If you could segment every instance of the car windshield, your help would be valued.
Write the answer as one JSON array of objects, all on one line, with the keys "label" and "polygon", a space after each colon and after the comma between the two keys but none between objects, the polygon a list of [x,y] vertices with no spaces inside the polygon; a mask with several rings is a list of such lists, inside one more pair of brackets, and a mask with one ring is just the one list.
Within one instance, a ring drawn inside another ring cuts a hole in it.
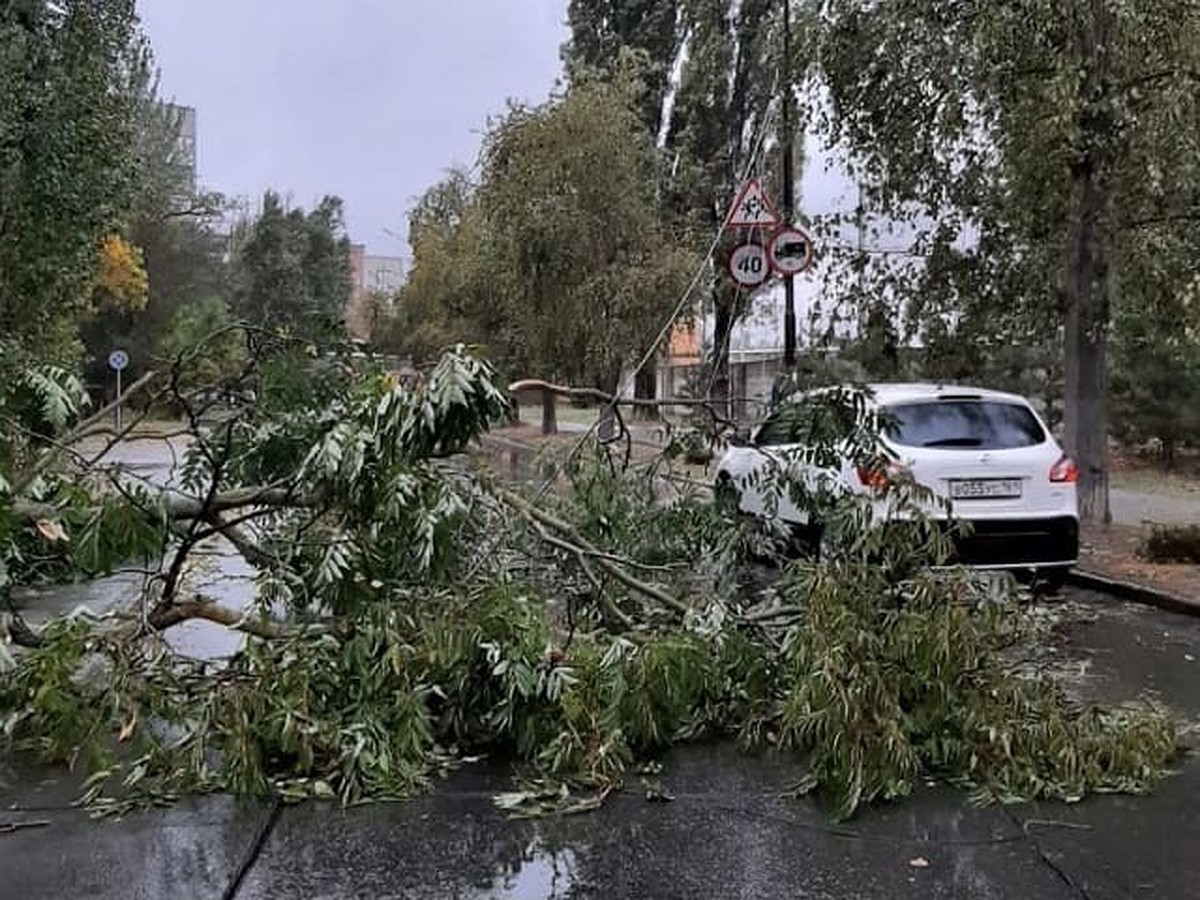
[{"label": "car windshield", "polygon": [[892,442],[903,446],[929,448],[1009,449],[1034,446],[1044,443],[1047,436],[1040,422],[1028,407],[1011,402],[965,399],[906,403],[887,406],[885,412],[890,421],[887,427],[888,436]]}]

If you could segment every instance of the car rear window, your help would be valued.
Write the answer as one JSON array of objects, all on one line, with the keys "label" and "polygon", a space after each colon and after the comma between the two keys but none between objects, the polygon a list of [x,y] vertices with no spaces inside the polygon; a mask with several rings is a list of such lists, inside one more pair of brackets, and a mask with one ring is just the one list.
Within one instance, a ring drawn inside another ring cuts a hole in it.
[{"label": "car rear window", "polygon": [[1036,417],[1028,407],[1010,402],[963,399],[918,402],[888,406],[884,412],[891,420],[887,429],[891,441],[903,446],[931,448],[1010,449],[1040,445],[1046,440],[1046,433]]}]

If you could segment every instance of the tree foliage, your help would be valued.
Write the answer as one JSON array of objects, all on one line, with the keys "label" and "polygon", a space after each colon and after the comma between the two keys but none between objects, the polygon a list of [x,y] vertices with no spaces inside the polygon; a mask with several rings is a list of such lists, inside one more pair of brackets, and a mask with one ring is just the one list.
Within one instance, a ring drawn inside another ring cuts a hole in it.
[{"label": "tree foliage", "polygon": [[146,273],[142,252],[119,235],[113,234],[105,237],[102,243],[92,290],[93,312],[101,312],[107,310],[134,312],[141,311],[146,306],[148,291],[148,277]]},{"label": "tree foliage", "polygon": [[1116,314],[1112,381],[1115,436],[1131,444],[1156,441],[1162,462],[1170,467],[1181,444],[1200,439],[1200,418],[1196,413],[1200,399],[1200,343],[1196,315],[1200,310],[1197,283],[1193,281],[1187,288],[1172,294],[1170,285],[1134,310],[1121,303]]},{"label": "tree foliage", "polygon": [[217,296],[210,296],[177,310],[167,329],[162,336],[158,351],[162,365],[176,366],[184,387],[235,385],[248,360],[246,335],[236,325],[226,301]]},{"label": "tree foliage", "polygon": [[258,216],[242,226],[235,246],[233,310],[245,321],[262,326],[288,329],[302,334],[320,323],[342,322],[351,295],[350,244],[343,222],[342,201],[337,197],[325,196],[312,211],[286,207],[278,193],[266,192]]},{"label": "tree foliage", "polygon": [[427,190],[409,214],[409,241],[413,259],[406,281],[396,296],[393,315],[386,317],[373,335],[376,346],[421,361],[435,359],[442,350],[460,340],[485,348],[496,357],[503,356],[504,344],[496,344],[501,316],[498,310],[476,300],[484,292],[486,284],[482,250],[480,211],[475,198],[475,186],[468,173],[458,168]]},{"label": "tree foliage", "polygon": [[662,223],[656,191],[656,162],[652,142],[634,107],[638,87],[629,80],[595,80],[575,85],[564,97],[538,109],[515,109],[487,136],[479,196],[485,253],[497,262],[491,268],[495,297],[505,311],[505,330],[529,374],[616,390],[623,367],[644,350],[673,308],[692,273],[694,261]]},{"label": "tree foliage", "polygon": [[[911,303],[909,320],[916,329],[942,328],[983,349],[988,337],[1003,347],[1033,332],[1062,338],[1067,445],[1081,463],[1081,508],[1086,517],[1107,515],[1108,342],[1113,306],[1128,303],[1131,311],[1184,288],[1191,275],[1179,263],[1195,251],[1196,135],[1200,133],[1194,77],[1200,19],[1192,5],[1171,0],[1135,5],[1086,0],[1065,5],[1037,2],[969,8],[954,3],[861,3],[837,0],[819,7],[820,77],[829,94],[828,135],[850,153],[874,207],[886,216],[911,223],[924,265],[875,267],[876,280],[900,306]],[[1005,325],[1016,326],[1007,340],[996,333]]]},{"label": "tree foliage", "polygon": [[0,217],[0,333],[4,340],[3,355],[30,360],[70,362],[77,350],[74,338],[76,318],[88,300],[88,283],[95,273],[101,239],[118,230],[133,200],[135,167],[134,84],[146,61],[146,50],[137,25],[133,0],[52,3],[32,1],[6,4],[0,12]]},{"label": "tree foliage", "polygon": [[455,338],[479,343],[508,370],[601,386],[612,392],[624,367],[637,361],[682,294],[696,261],[663,222],[656,178],[658,164],[651,138],[634,109],[641,89],[631,75],[609,79],[593,78],[538,107],[515,107],[486,134],[478,183],[457,171],[425,194],[409,220],[413,262],[408,282],[398,298],[399,316],[388,325],[386,347],[424,356]]},{"label": "tree foliage", "polygon": [[[1053,676],[1022,658],[1049,637],[1008,586],[945,566],[949,535],[919,513],[923,500],[911,485],[894,480],[875,498],[843,495],[793,476],[791,467],[851,449],[865,465],[878,458],[878,432],[860,392],[831,391],[798,422],[810,440],[805,457],[785,461],[766,485],[818,510],[832,539],[820,558],[792,561],[777,584],[748,591],[739,576],[749,553],[774,553],[781,537],[737,519],[699,493],[671,488],[660,458],[646,468],[617,470],[601,444],[571,455],[552,474],[561,489],[528,496],[463,455],[509,405],[489,365],[459,349],[444,356],[423,382],[409,385],[285,339],[258,344],[259,400],[192,434],[192,446],[171,492],[104,490],[101,471],[89,491],[50,472],[34,503],[24,492],[0,505],[6,564],[15,561],[13,537],[27,528],[97,550],[87,565],[166,550],[160,575],[134,608],[100,623],[64,617],[31,634],[0,686],[0,716],[9,739],[52,760],[77,760],[90,772],[85,800],[102,811],[202,790],[359,800],[402,796],[424,786],[435,771],[482,752],[513,759],[560,785],[571,809],[591,809],[634,766],[685,740],[734,735],[750,748],[775,746],[795,755],[803,790],[817,790],[840,818],[876,799],[901,797],[927,777],[968,786],[979,800],[1080,796],[1092,790],[1145,791],[1165,776],[1179,736],[1173,719],[1152,704],[1100,710],[1069,697]],[[190,569],[195,550],[220,534],[258,571],[248,608],[230,610],[204,597]],[[199,618],[243,630],[245,645],[221,666],[175,656],[154,634]],[[537,812],[546,798],[536,789],[497,797],[505,809]],[[894,515],[879,523],[870,511],[880,498]]]},{"label": "tree foliage", "polygon": [[[125,376],[136,379],[150,369],[176,310],[204,299],[227,294],[223,258],[225,247],[213,234],[212,221],[222,208],[224,199],[212,192],[198,192],[182,138],[182,109],[162,101],[149,52],[143,51],[123,88],[127,94],[132,146],[127,204],[111,232],[103,237],[83,305],[76,316],[64,318],[64,328],[77,324],[84,348],[83,374],[93,393],[101,396],[100,387],[112,384],[106,357],[115,348],[125,349],[131,360]],[[100,144],[92,149],[99,155],[112,148]]]},{"label": "tree foliage", "polygon": [[639,115],[647,129],[656,136],[662,128],[664,104],[672,89],[671,70],[679,50],[680,18],[685,5],[677,0],[570,0],[567,16],[571,39],[561,50],[571,82],[585,81],[599,72],[614,73],[633,50],[641,60],[644,93],[639,106]]}]

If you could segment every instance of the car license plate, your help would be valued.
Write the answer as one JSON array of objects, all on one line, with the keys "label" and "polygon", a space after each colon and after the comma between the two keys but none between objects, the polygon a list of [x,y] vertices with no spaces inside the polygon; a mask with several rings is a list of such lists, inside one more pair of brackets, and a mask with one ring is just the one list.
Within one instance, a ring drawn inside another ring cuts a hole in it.
[{"label": "car license plate", "polygon": [[1022,483],[1020,479],[974,479],[970,480],[950,480],[950,494],[953,499],[1008,499],[1022,497]]}]

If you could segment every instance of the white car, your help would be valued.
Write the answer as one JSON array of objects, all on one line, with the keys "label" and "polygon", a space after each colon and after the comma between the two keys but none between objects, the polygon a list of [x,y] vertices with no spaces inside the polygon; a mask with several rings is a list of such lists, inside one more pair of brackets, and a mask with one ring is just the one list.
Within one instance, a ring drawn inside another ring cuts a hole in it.
[{"label": "white car", "polygon": [[[1020,396],[990,390],[930,384],[877,384],[865,388],[866,406],[888,424],[880,437],[885,450],[913,480],[933,493],[938,502],[928,508],[930,515],[970,522],[971,533],[958,541],[954,560],[973,567],[1034,571],[1043,583],[1058,586],[1078,560],[1077,470],[1031,405]],[[737,505],[741,511],[758,516],[774,516],[790,525],[813,526],[806,510],[798,509],[786,492],[762,490],[762,474],[772,468],[796,469],[795,459],[803,456],[803,444],[796,443],[804,406],[820,391],[793,398],[778,407],[742,446],[730,446],[717,466],[717,496]],[[822,473],[841,489],[869,493],[882,475],[878,470],[861,470],[846,458]],[[809,463],[801,463],[799,477],[811,479],[816,471]],[[876,504],[876,515],[886,515],[886,504]]]}]

